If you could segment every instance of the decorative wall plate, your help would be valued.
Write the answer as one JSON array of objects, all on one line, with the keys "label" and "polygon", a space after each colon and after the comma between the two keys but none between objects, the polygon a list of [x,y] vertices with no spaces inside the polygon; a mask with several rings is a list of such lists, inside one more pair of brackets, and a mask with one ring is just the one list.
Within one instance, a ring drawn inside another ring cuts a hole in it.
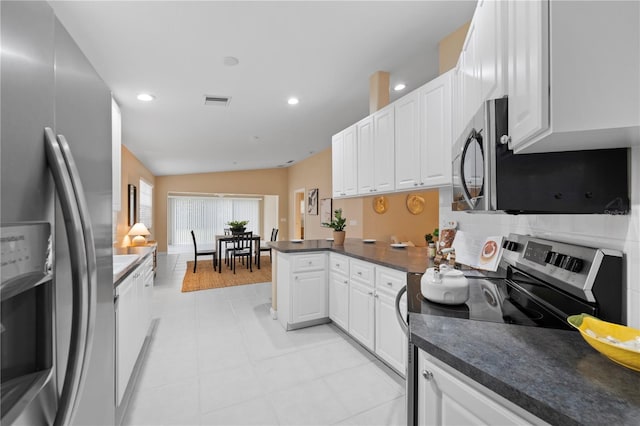
[{"label": "decorative wall plate", "polygon": [[388,201],[386,197],[384,196],[376,196],[378,197],[374,197],[372,203],[374,211],[379,214],[383,214],[387,211],[388,207]]},{"label": "decorative wall plate", "polygon": [[409,212],[415,215],[421,214],[424,209],[425,202],[423,197],[413,194],[408,194],[406,201],[407,208]]}]

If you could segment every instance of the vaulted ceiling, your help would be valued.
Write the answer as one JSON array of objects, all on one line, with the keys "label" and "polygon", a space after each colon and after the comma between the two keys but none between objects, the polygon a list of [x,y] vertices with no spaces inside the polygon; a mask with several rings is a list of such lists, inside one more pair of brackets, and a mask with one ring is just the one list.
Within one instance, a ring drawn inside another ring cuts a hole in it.
[{"label": "vaulted ceiling", "polygon": [[[369,76],[379,70],[391,72],[391,85],[401,81],[408,86],[402,93],[392,92],[392,100],[422,85],[438,74],[438,42],[471,18],[476,1],[356,1],[232,2],[210,1],[68,1],[52,1],[51,5],[59,18],[110,88],[122,111],[123,143],[156,175],[166,175],[278,167],[292,164],[329,147],[332,135],[368,114]],[[227,106],[204,105],[204,95],[231,97]],[[143,103],[135,98],[141,92],[153,93],[155,101]],[[238,65],[225,65],[225,57],[237,57]],[[296,96],[300,104],[288,105],[287,99]]]}]

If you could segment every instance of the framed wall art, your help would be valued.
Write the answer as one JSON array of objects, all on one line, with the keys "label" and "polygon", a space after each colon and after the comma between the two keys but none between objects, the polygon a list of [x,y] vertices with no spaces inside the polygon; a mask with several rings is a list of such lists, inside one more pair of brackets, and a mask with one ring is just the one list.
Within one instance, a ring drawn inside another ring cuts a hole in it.
[{"label": "framed wall art", "polygon": [[310,215],[318,215],[318,195],[319,191],[318,188],[314,188],[309,190],[308,194],[307,209],[307,213]]},{"label": "framed wall art", "polygon": [[132,184],[128,184],[128,226],[133,226],[137,221],[137,201],[136,186]]}]

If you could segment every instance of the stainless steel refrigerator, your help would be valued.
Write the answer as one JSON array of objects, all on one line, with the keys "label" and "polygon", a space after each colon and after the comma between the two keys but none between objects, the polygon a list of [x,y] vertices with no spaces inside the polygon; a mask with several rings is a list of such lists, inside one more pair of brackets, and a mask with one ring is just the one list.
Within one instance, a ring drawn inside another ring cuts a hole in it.
[{"label": "stainless steel refrigerator", "polygon": [[1,318],[1,424],[76,424],[83,425],[114,424],[115,403],[114,380],[114,320],[112,266],[111,92],[58,20],[47,2],[23,2],[1,1],[0,6],[1,55],[0,70],[1,126],[0,130],[2,251]]}]

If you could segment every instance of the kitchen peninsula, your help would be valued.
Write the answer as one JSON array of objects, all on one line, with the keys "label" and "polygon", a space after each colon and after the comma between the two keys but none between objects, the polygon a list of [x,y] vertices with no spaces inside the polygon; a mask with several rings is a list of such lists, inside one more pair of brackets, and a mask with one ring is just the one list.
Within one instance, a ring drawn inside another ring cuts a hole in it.
[{"label": "kitchen peninsula", "polygon": [[[409,372],[409,387],[421,388],[415,403],[415,413],[425,413],[425,406],[433,407],[434,399],[425,399],[427,389],[436,389],[450,399],[470,401],[474,392],[481,404],[490,404],[510,419],[525,423],[576,424],[636,424],[640,414],[640,374],[613,363],[595,351],[574,331],[512,325],[411,313],[409,320],[409,338],[421,367]],[[365,262],[403,274],[410,273],[423,273],[429,264],[425,248],[394,248],[383,242],[365,243],[360,240],[348,239],[343,246],[334,246],[331,241],[319,240],[269,243],[278,253],[278,263],[285,256],[326,256],[331,260],[313,261],[313,272],[323,271],[318,282],[325,287],[309,301],[316,301],[319,294],[326,294],[326,316],[388,364],[401,369],[378,355],[378,334],[368,346],[362,333],[352,333],[354,297],[359,298],[361,281],[354,280],[361,271],[359,262]],[[378,282],[377,275],[370,275],[371,286],[366,295],[374,299],[388,280]],[[398,326],[395,317],[380,317],[371,328],[376,330],[389,325]],[[334,281],[344,283],[345,289],[335,298],[332,293],[341,288],[332,286]],[[349,261],[345,275],[338,271],[345,267],[344,259]],[[451,393],[450,381],[455,382],[457,391]],[[384,305],[376,305],[376,309],[384,313]],[[416,394],[409,388],[408,399]],[[340,309],[346,310],[346,315],[340,316]],[[274,308],[282,300],[274,300]],[[283,295],[278,288],[278,298]]]}]

